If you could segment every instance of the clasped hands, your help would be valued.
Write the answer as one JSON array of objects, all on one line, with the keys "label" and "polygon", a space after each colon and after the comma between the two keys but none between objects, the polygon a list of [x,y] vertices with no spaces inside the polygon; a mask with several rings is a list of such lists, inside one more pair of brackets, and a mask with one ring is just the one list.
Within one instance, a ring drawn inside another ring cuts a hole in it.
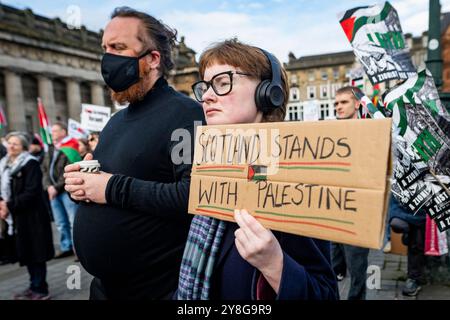
[{"label": "clasped hands", "polygon": [[[101,204],[106,204],[106,199],[105,192],[107,184],[112,175],[112,174],[101,171],[98,173],[91,173],[79,172],[80,168],[80,164],[71,164],[66,166],[64,170],[65,186],[65,190],[70,194],[71,198],[77,201],[93,202]],[[92,160],[93,156],[90,153],[85,156],[84,160]]]}]

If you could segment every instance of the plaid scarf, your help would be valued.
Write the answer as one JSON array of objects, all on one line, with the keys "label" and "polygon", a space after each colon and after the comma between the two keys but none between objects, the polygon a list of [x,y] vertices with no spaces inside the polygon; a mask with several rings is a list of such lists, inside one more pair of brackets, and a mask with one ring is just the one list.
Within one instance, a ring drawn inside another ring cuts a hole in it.
[{"label": "plaid scarf", "polygon": [[224,233],[226,226],[225,222],[214,218],[198,215],[193,218],[189,232],[187,241],[183,255],[180,273],[178,289],[178,300],[209,300],[210,281],[215,261]]}]

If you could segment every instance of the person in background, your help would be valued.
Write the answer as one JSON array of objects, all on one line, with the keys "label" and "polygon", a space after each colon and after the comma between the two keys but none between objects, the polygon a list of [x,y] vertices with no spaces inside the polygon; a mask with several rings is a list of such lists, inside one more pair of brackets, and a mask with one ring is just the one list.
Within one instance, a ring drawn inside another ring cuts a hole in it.
[{"label": "person in background", "polygon": [[78,140],[79,146],[78,150],[81,157],[82,158],[84,158],[86,154],[90,153],[91,151],[89,143],[87,139],[83,138],[80,138],[76,140]]},{"label": "person in background", "polygon": [[25,134],[14,132],[7,135],[8,153],[0,162],[0,188],[2,200],[0,202],[0,218],[9,221],[8,234],[14,235],[17,251],[18,260],[21,266],[26,266],[30,277],[29,287],[24,291],[14,295],[14,299],[23,300],[46,300],[50,298],[46,276],[46,262],[53,258],[54,254],[50,217],[43,198],[42,179],[42,174],[38,160],[28,152],[28,139]]},{"label": "person in background", "polygon": [[401,205],[395,198],[393,195],[391,195],[389,209],[389,224],[392,228],[392,231],[396,233],[402,233],[402,242],[407,248],[407,279],[405,285],[402,290],[402,294],[406,296],[416,296],[422,288],[421,285],[426,284],[425,266],[426,258],[424,253],[425,245],[425,236],[426,214],[423,210],[419,210],[419,212],[415,213]]},{"label": "person in background", "polygon": [[[366,294],[366,285],[368,261],[369,249],[345,244],[332,243],[332,255],[333,267],[338,280],[343,280],[346,275],[348,268],[351,279],[347,300],[365,300]],[[356,87],[346,86],[336,90],[335,102],[336,114],[338,120],[353,119],[358,119],[358,111],[361,105],[360,101],[356,97],[355,92],[360,93],[360,89]]]},{"label": "person in background", "polygon": [[52,126],[51,131],[53,145],[50,145],[42,166],[43,170],[43,184],[48,193],[54,220],[60,236],[60,251],[54,259],[62,258],[74,255],[72,236],[73,222],[78,205],[70,199],[69,195],[64,189],[64,166],[81,160],[78,150],[78,141],[72,138],[67,135],[67,127],[64,123],[58,122]]},{"label": "person in background", "polygon": [[38,160],[41,165],[44,159],[45,155],[45,153],[44,146],[40,138],[37,134],[31,134],[31,140],[30,144],[29,149],[30,154],[38,159]]},{"label": "person in background", "polygon": [[91,132],[88,137],[88,139],[89,147],[92,152],[95,151],[96,148],[99,141],[99,137],[100,133],[98,132]]}]

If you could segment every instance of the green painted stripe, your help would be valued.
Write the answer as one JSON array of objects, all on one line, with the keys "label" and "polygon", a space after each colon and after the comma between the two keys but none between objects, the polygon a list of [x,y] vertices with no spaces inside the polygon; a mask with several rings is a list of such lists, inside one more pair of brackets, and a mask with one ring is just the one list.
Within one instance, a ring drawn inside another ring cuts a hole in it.
[{"label": "green painted stripe", "polygon": [[332,221],[335,222],[345,224],[354,225],[354,222],[342,220],[335,219],[322,217],[308,216],[302,216],[290,214],[284,214],[266,211],[261,211],[257,210],[254,212],[259,213],[269,215],[281,216],[294,218],[303,219],[322,220]]},{"label": "green painted stripe", "polygon": [[212,208],[221,210],[225,211],[234,212],[234,210],[232,209],[224,208],[216,206],[206,205],[200,205],[197,207],[202,208]]},{"label": "green painted stripe", "polygon": [[342,168],[323,167],[319,167],[301,166],[295,166],[293,167],[283,166],[278,167],[282,169],[293,170],[297,169],[308,170],[314,170],[333,171],[337,171],[350,172],[350,169]]}]

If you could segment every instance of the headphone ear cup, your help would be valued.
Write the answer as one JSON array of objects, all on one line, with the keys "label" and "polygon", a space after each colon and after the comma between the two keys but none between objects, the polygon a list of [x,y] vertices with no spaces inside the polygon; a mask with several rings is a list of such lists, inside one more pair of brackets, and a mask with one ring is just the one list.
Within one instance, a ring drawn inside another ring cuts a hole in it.
[{"label": "headphone ear cup", "polygon": [[255,103],[258,109],[264,113],[268,111],[268,103],[266,93],[267,89],[270,85],[270,81],[268,80],[263,80],[258,86],[256,89],[255,94]]}]

